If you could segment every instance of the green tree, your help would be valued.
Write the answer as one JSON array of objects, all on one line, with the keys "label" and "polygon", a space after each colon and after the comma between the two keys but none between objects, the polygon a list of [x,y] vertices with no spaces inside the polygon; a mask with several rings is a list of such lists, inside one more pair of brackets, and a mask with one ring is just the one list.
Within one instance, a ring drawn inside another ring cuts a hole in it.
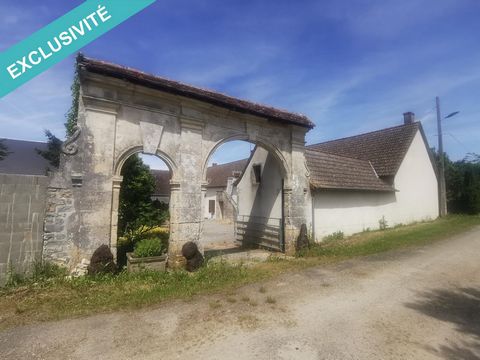
[{"label": "green tree", "polygon": [[37,153],[43,157],[55,168],[59,167],[62,142],[62,141],[53,134],[48,130],[45,130],[45,135],[48,139],[47,144],[47,150],[43,150],[36,148]]},{"label": "green tree", "polygon": [[134,231],[140,227],[150,228],[161,225],[165,220],[168,215],[164,208],[156,202],[152,201],[151,196],[155,189],[155,179],[151,173],[149,167],[145,165],[138,155],[133,155],[127,159],[122,169],[123,180],[120,192],[118,229],[120,237],[130,231]]},{"label": "green tree", "polygon": [[[480,213],[480,157],[478,154],[470,153],[461,161],[452,162],[445,153],[445,173],[447,196],[447,201],[448,211],[452,213],[459,213],[476,214]],[[439,161],[438,153],[435,152],[436,160]]]},{"label": "green tree", "polygon": [[[77,123],[78,117],[80,86],[80,82],[78,70],[78,66],[75,64],[75,71],[73,81],[71,87],[71,96],[72,100],[70,108],[66,114],[66,122],[64,123],[67,137],[71,136],[74,132],[74,129]],[[47,138],[47,151],[36,149],[41,156],[48,160],[53,167],[58,168],[60,161],[61,149],[62,141],[55,136],[50,130],[45,130],[45,134]]]},{"label": "green tree", "polygon": [[452,212],[458,212],[472,214],[476,214],[480,213],[480,162],[478,162],[478,155],[474,154],[471,154],[463,160],[453,163],[454,169],[451,185],[453,195],[453,200],[451,203]]},{"label": "green tree", "polygon": [[9,154],[7,146],[4,143],[4,139],[0,139],[0,161],[2,160]]}]

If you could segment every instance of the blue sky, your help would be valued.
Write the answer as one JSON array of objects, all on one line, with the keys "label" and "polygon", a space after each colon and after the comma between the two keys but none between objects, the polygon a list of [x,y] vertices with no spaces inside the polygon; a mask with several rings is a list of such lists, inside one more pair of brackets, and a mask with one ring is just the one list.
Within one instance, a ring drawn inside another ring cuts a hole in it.
[{"label": "blue sky", "polygon": [[[452,159],[462,159],[468,151],[480,153],[480,44],[480,0],[302,0],[298,1],[158,0],[156,3],[83,49],[86,55],[141,69],[147,72],[308,115],[318,126],[307,135],[308,144],[401,124],[404,111],[413,111],[422,122],[431,146],[436,145],[435,96],[440,96],[444,115],[460,109],[460,114],[444,123],[446,150]],[[43,141],[43,129],[50,129],[60,137],[64,136],[64,115],[69,107],[74,58],[70,57],[0,101],[0,137]],[[82,2],[53,0],[2,0],[0,4],[0,51],[5,50]],[[222,163],[248,155],[249,146],[235,143],[223,147],[211,160]]]}]

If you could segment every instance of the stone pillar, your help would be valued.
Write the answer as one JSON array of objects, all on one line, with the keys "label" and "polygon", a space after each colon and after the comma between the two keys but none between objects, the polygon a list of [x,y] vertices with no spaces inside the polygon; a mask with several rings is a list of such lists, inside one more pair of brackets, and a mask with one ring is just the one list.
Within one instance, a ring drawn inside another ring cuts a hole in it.
[{"label": "stone pillar", "polygon": [[123,178],[122,176],[114,176],[112,180],[112,188],[113,186],[112,195],[112,201],[111,224],[110,247],[115,259],[117,258],[117,246],[118,224],[119,204],[119,200],[121,185]]},{"label": "stone pillar", "polygon": [[291,207],[291,201],[292,189],[287,187],[283,189],[284,195],[283,194],[284,202],[283,206],[284,208],[284,230],[283,237],[284,235],[285,253],[288,255],[295,255],[296,227],[292,225]]},{"label": "stone pillar", "polygon": [[301,225],[307,222],[307,199],[309,183],[307,176],[306,160],[304,155],[305,147],[305,134],[306,130],[301,128],[293,127],[291,141],[291,159],[290,178],[286,182],[284,188],[284,229],[285,251],[287,255],[295,255],[295,244],[300,233]]},{"label": "stone pillar", "polygon": [[200,246],[199,242],[202,223],[202,158],[201,147],[203,131],[203,123],[186,117],[181,117],[181,140],[178,161],[178,169],[179,175],[177,179],[178,184],[172,187],[171,191],[170,220],[171,231],[169,249],[169,266],[174,267],[181,266],[183,259],[181,252],[182,246],[187,242],[191,241],[196,242]]}]

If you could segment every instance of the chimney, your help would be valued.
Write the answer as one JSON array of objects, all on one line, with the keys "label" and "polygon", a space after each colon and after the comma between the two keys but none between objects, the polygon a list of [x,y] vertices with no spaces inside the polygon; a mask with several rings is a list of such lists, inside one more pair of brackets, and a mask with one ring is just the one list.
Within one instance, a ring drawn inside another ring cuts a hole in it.
[{"label": "chimney", "polygon": [[403,114],[404,118],[404,123],[405,125],[412,124],[415,122],[415,114],[412,112],[407,112]]}]

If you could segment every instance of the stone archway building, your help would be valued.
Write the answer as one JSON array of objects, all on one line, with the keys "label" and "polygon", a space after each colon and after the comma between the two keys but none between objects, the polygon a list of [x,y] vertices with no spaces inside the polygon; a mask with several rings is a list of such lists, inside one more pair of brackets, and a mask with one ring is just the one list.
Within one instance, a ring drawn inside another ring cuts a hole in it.
[{"label": "stone archway building", "polygon": [[206,186],[206,170],[209,157],[223,143],[233,140],[246,140],[262,146],[275,156],[284,174],[284,235],[287,253],[294,253],[294,245],[302,224],[306,223],[309,213],[307,201],[309,183],[305,163],[305,134],[315,125],[304,116],[244,101],[220,94],[160,78],[131,69],[79,56],[78,65],[81,86],[78,125],[74,136],[66,141],[60,170],[53,176],[48,193],[44,249],[44,259],[63,264],[72,269],[90,257],[94,250],[104,243],[116,250],[119,190],[122,180],[120,173],[123,164],[130,155],[140,152],[157,155],[167,164],[172,173],[170,210],[171,216],[170,258],[174,263],[183,244],[188,241],[199,241],[202,221],[202,203]]}]

